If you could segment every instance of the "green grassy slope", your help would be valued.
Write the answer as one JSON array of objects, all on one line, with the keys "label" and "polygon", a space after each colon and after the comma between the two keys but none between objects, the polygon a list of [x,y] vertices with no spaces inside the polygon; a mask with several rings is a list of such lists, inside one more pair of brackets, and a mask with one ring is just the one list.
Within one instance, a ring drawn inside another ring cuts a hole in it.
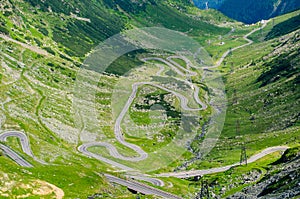
[{"label": "green grassy slope", "polygon": [[[290,24],[289,23],[290,20],[296,20],[300,13],[300,10],[298,10],[293,12],[270,19],[270,21],[264,29],[253,34],[249,37],[252,40],[256,42],[261,42],[265,40],[266,40],[267,35],[273,34],[276,32],[278,32],[277,28],[273,28],[276,26],[276,27],[280,27],[279,23],[280,25],[281,23],[283,27],[282,28],[281,27],[279,32],[281,32],[284,34],[289,33],[289,31],[296,30],[294,29],[297,25],[294,26]],[[275,36],[281,36],[282,34],[278,34]],[[287,27],[284,27],[284,24],[287,24]]]},{"label": "green grassy slope", "polygon": [[[225,165],[239,161],[241,143],[245,143],[248,149],[249,157],[254,151],[263,149],[267,146],[286,145],[294,145],[298,143],[299,137],[299,60],[299,42],[299,30],[286,36],[265,42],[257,43],[243,49],[235,51],[231,56],[226,59],[226,64],[222,68],[226,74],[224,78],[228,97],[228,107],[225,124],[221,137],[218,144],[204,162],[199,165],[209,167],[219,165]],[[237,121],[240,123],[238,133],[236,129]]]},{"label": "green grassy slope", "polygon": [[230,74],[226,76],[226,81],[228,90],[229,102],[229,110],[227,114],[227,121],[223,136],[234,136],[235,132],[232,130],[236,119],[241,119],[241,134],[258,133],[284,129],[299,122],[299,86],[299,67],[300,63],[299,56],[299,47],[298,43],[299,31],[297,31],[279,39],[277,38],[268,42],[258,43],[246,48],[246,51],[240,50],[236,51],[233,55],[228,58],[228,65],[233,64],[233,68]]},{"label": "green grassy slope", "polygon": [[300,14],[297,15],[287,20],[274,26],[270,32],[267,35],[265,39],[268,40],[287,34],[296,30],[300,28]]},{"label": "green grassy slope", "polygon": [[[226,165],[240,161],[241,147],[245,143],[248,157],[267,147],[285,145],[296,148],[293,149],[294,153],[299,153],[299,148],[300,132],[299,123],[300,119],[299,114],[300,93],[299,86],[300,69],[299,50],[299,29],[291,33],[266,41],[254,43],[250,46],[238,50],[232,53],[225,61],[221,68],[224,74],[224,80],[228,97],[228,107],[224,129],[216,146],[209,155],[205,157],[203,161],[196,162],[188,167],[191,169],[202,168],[209,168]],[[274,168],[272,163],[282,156],[278,153],[264,158],[256,163],[241,167],[233,168],[226,172],[218,174],[209,175],[203,178],[209,182],[210,191],[219,196],[226,197],[240,191],[245,190],[243,193],[251,193],[254,198],[259,194],[266,196],[271,193],[276,194],[284,193],[294,189],[294,184],[298,181],[294,179],[291,187],[280,187],[290,178],[283,171],[280,179],[277,183],[274,181],[255,195],[256,183],[267,183],[269,178],[276,174],[280,171],[281,166]],[[291,176],[298,175],[297,171],[290,171]],[[288,15],[274,19],[278,21],[282,18],[288,19]],[[237,132],[236,128],[237,119],[240,124]],[[192,183],[196,183],[200,186],[201,182],[193,182],[194,179],[190,179]],[[269,31],[276,31],[275,27]],[[269,174],[272,170],[275,173]],[[240,194],[235,197],[242,197]]]},{"label": "green grassy slope", "polygon": [[[28,0],[24,1],[14,1],[12,5],[8,0],[4,5],[6,4],[5,11],[0,14],[1,23],[1,31],[13,37],[23,41],[36,43],[38,45],[45,45],[44,38],[48,37],[55,41],[52,45],[46,47],[51,52],[50,48],[58,48],[70,56],[78,57],[82,57],[102,41],[111,36],[118,33],[123,29],[132,28],[132,25],[137,27],[154,26],[163,26],[175,30],[186,32],[192,30],[190,34],[195,35],[210,33],[213,35],[222,35],[227,33],[231,29],[218,27],[186,15],[183,11],[192,6],[188,1],[170,2],[155,0],[147,2],[139,1],[134,2],[118,1],[82,1],[74,0],[66,2],[57,0],[42,2],[34,0]],[[31,34],[25,33],[28,28]],[[13,28],[18,31],[12,31]],[[18,20],[11,20],[14,18]]]}]

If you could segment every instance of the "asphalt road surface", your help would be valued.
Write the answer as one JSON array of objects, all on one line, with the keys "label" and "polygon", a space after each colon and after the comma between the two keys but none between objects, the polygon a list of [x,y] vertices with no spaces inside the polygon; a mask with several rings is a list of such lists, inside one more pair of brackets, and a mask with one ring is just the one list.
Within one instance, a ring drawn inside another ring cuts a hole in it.
[{"label": "asphalt road surface", "polygon": [[11,149],[8,147],[2,144],[0,144],[0,148],[1,148],[5,155],[12,159],[14,161],[21,166],[26,167],[33,167],[33,166],[19,155]]},{"label": "asphalt road surface", "polygon": [[127,175],[125,176],[133,179],[140,180],[144,181],[149,182],[154,185],[157,186],[162,186],[160,187],[164,186],[164,182],[163,181],[159,179],[153,178],[140,174],[141,175]]},{"label": "asphalt road surface", "polygon": [[[181,104],[181,108],[191,111],[199,110],[203,110],[207,108],[207,105],[202,102],[199,98],[199,88],[195,85],[188,81],[185,81],[186,84],[189,84],[194,91],[194,98],[197,103],[203,107],[196,110],[187,106],[188,102],[186,97],[176,92],[164,87],[157,85],[152,82],[139,82],[132,85],[132,92],[128,100],[117,119],[114,128],[114,133],[117,140],[122,144],[136,151],[140,155],[137,157],[125,157],[118,153],[117,149],[113,145],[106,143],[98,142],[85,144],[77,148],[86,155],[97,159],[105,162],[114,166],[128,171],[132,171],[133,169],[108,159],[96,154],[92,153],[87,150],[88,147],[97,146],[102,146],[106,147],[109,151],[111,156],[121,159],[131,161],[140,161],[146,159],[148,156],[148,154],[142,150],[139,146],[126,142],[123,136],[121,127],[121,123],[129,108],[133,101],[136,96],[139,85],[146,85],[146,84],[157,87],[173,94],[180,99]],[[161,58],[152,57],[148,58],[144,58],[143,61],[155,60],[163,63],[167,65],[177,73],[182,76],[187,77],[192,76],[197,74],[187,69],[191,67],[198,69],[206,69],[215,68],[219,67],[227,56],[233,51],[244,47],[249,45],[254,42],[247,37],[267,25],[267,22],[262,27],[254,30],[247,34],[243,37],[248,43],[242,45],[234,48],[225,52],[220,59],[214,66],[200,67],[195,67],[187,58],[180,56],[170,56],[165,60]],[[167,177],[172,176],[180,178],[184,178],[189,177],[214,173],[225,171],[229,169],[233,166],[235,166],[238,164],[234,164],[228,166],[204,170],[190,171],[178,173],[173,173],[161,174],[157,176],[165,176]],[[275,151],[281,150],[285,150],[287,147],[272,147],[274,148],[269,148],[258,154],[249,158],[248,163],[252,162],[266,155]],[[136,176],[130,176],[133,178],[147,181],[153,184],[159,185],[163,186],[163,182],[152,178],[146,178],[142,175],[138,175]],[[181,66],[173,60],[171,60],[175,58],[180,58],[186,62],[186,68]],[[160,75],[163,71],[165,67],[161,66],[157,74]]]},{"label": "asphalt road surface", "polygon": [[109,164],[113,166],[121,169],[127,171],[132,171],[135,169],[126,166],[122,164],[116,162],[112,160],[106,158],[102,156],[88,151],[87,149],[92,146],[101,146],[102,143],[96,142],[98,143],[90,143],[84,144],[78,147],[78,150],[84,154],[85,155],[89,157],[91,157],[104,162]]},{"label": "asphalt road surface", "polygon": [[250,35],[258,31],[263,28],[267,25],[268,21],[266,21],[263,25],[262,27],[255,29],[248,33],[249,34],[244,35],[243,39],[245,39],[248,43],[236,47],[231,49],[231,50],[226,51],[215,65],[215,66],[202,67],[202,69],[205,69],[216,68],[220,66],[224,60],[231,52],[236,50],[247,46],[252,44],[254,42],[248,38]]},{"label": "asphalt road surface", "polygon": [[133,180],[126,180],[107,174],[105,174],[105,177],[111,182],[119,184],[127,187],[140,193],[142,193],[146,195],[155,195],[160,196],[164,198],[177,199],[181,199],[181,198],[175,195],[169,193],[152,187],[138,182]]},{"label": "asphalt road surface", "polygon": [[6,142],[8,137],[15,137],[19,138],[23,152],[27,154],[28,156],[33,157],[34,157],[30,148],[29,142],[27,137],[23,132],[15,131],[7,131],[1,134],[0,135],[0,141],[5,142]]},{"label": "asphalt road surface", "polygon": [[[36,157],[33,154],[30,147],[29,141],[25,133],[18,131],[7,131],[5,132],[0,134],[0,141],[2,142],[6,142],[8,137],[15,137],[19,138],[22,150],[24,153],[31,157],[38,162],[42,164],[46,164],[45,162],[40,160]],[[23,166],[25,160],[18,155],[18,154],[8,147],[6,146],[4,150],[3,147],[1,147],[4,151],[4,153],[12,159],[16,161],[19,165]],[[6,153],[6,151],[11,151],[8,153]],[[27,166],[29,164],[28,162]],[[1,145],[3,146],[5,145]],[[18,156],[20,157],[17,157]]]}]

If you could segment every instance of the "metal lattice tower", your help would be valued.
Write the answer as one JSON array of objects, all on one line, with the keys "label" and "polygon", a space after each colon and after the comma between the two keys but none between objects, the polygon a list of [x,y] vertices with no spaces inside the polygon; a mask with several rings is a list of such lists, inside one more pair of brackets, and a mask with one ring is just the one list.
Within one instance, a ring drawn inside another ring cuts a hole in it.
[{"label": "metal lattice tower", "polygon": [[238,120],[236,120],[236,136],[240,136],[240,121]]},{"label": "metal lattice tower", "polygon": [[187,76],[186,78],[187,82],[188,80],[191,84],[192,82],[191,76]]},{"label": "metal lattice tower", "polygon": [[201,189],[200,191],[195,198],[196,199],[205,199],[203,198],[208,199],[210,198],[209,189],[208,182],[206,180],[202,180],[201,185]]},{"label": "metal lattice tower", "polygon": [[[245,143],[242,143],[241,148],[240,164],[241,166],[244,162],[247,166],[247,159],[246,148]],[[240,121],[238,120],[236,120],[236,136],[240,136],[241,135],[240,128]]]},{"label": "metal lattice tower", "polygon": [[240,164],[241,166],[244,162],[247,166],[247,158],[246,149],[245,145],[242,145],[241,150]]},{"label": "metal lattice tower", "polygon": [[[241,166],[244,162],[247,166],[247,156],[245,143],[242,143],[241,148],[240,164]],[[240,136],[241,135],[240,128],[240,121],[238,120],[236,120],[236,136]]]}]

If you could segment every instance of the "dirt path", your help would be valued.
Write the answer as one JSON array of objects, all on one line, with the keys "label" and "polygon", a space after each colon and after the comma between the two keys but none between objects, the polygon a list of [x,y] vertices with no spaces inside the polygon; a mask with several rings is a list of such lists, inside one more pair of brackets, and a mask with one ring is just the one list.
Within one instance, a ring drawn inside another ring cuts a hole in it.
[{"label": "dirt path", "polygon": [[47,51],[44,50],[37,47],[26,44],[13,39],[10,37],[6,35],[2,34],[0,34],[0,37],[5,40],[8,41],[15,43],[19,45],[36,53],[44,56],[48,56],[49,55]]}]

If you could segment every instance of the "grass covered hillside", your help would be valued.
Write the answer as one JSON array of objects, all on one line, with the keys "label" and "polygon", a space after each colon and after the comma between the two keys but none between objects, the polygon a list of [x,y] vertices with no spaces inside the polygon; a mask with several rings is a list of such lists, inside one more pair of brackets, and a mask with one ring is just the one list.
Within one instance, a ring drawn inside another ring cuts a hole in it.
[{"label": "grass covered hillside", "polygon": [[[250,198],[254,197],[261,198],[290,198],[299,194],[295,185],[299,182],[299,169],[295,169],[299,164],[299,154],[300,94],[299,86],[300,74],[300,48],[300,34],[299,29],[291,32],[288,25],[279,32],[289,32],[268,40],[267,35],[277,32],[279,27],[289,23],[292,14],[298,16],[299,12],[275,18],[278,24],[272,25],[272,19],[264,30],[251,36],[262,39],[245,48],[234,51],[225,61],[219,69],[223,71],[228,99],[228,107],[225,124],[223,131],[217,145],[203,161],[195,162],[188,167],[189,169],[204,168],[212,168],[238,162],[240,158],[242,146],[245,146],[248,159],[256,151],[260,151],[267,147],[282,145],[296,147],[286,152],[294,155],[288,161],[285,154],[280,160],[281,154],[277,153],[268,156],[255,163],[240,167],[235,167],[223,173],[208,175],[202,180],[207,182],[212,193],[223,198]],[[200,187],[201,181],[195,183],[195,179],[189,179]],[[283,185],[288,181],[289,186]]]},{"label": "grass covered hillside", "polygon": [[[299,37],[299,29],[288,34],[267,40],[266,36],[277,29],[278,25],[273,26],[271,20],[268,25],[264,28],[262,34],[259,31],[251,36],[252,39],[257,41],[250,45],[232,52],[225,60],[220,67],[224,75],[224,80],[226,87],[226,91],[228,98],[228,107],[225,124],[219,143],[220,147],[215,147],[207,163],[202,162],[201,166],[208,166],[214,164],[224,164],[224,159],[233,163],[238,161],[240,152],[240,144],[244,143],[248,146],[250,154],[254,150],[262,149],[266,146],[274,146],[280,144],[297,144],[299,139],[299,104],[300,94],[299,85],[300,65],[299,54],[300,50]],[[291,14],[274,18],[280,25],[288,22]],[[292,14],[298,16],[299,11]],[[236,154],[234,160],[232,154]],[[264,37],[259,40],[257,38]],[[231,156],[227,156],[230,152]],[[239,143],[235,145],[232,143]]]},{"label": "grass covered hillside", "polygon": [[[0,197],[8,198],[15,197],[59,198],[63,196],[69,198],[103,197],[108,198],[133,198],[132,193],[122,186],[114,187],[103,177],[102,173],[113,173],[114,169],[109,165],[97,160],[86,157],[77,151],[77,147],[81,144],[80,132],[75,128],[74,113],[72,107],[73,91],[79,66],[87,53],[101,41],[123,30],[135,27],[154,26],[162,26],[186,32],[196,38],[200,38],[204,34],[214,39],[231,31],[229,27],[222,27],[212,24],[216,21],[220,23],[227,18],[218,19],[208,12],[206,21],[193,14],[187,14],[184,10],[193,9],[188,2],[157,1],[148,3],[119,1],[114,2],[110,1],[40,1],[6,0],[1,2],[0,11],[0,65],[0,121],[1,133],[10,130],[21,131],[25,133],[29,140],[31,149],[36,158],[44,161],[45,165],[38,162],[23,152],[19,139],[11,136],[3,143],[15,151],[32,164],[33,168],[23,168],[10,159],[1,152],[0,161]],[[87,127],[96,129],[107,136],[110,140],[114,139],[112,128],[112,115],[110,107],[113,89],[118,80],[116,76],[101,75],[101,81],[97,88],[97,108],[101,122]],[[162,189],[179,195],[185,193],[186,182],[175,180],[171,186]],[[118,151],[129,152],[123,145],[117,145]],[[119,60],[120,67],[128,62],[124,57]],[[39,188],[46,191],[33,191]],[[242,28],[240,24],[235,25]]]},{"label": "grass covered hillside", "polygon": [[[225,73],[224,80],[227,86],[228,106],[227,114],[224,128],[222,134],[225,143],[230,142],[245,143],[250,153],[253,150],[267,146],[278,145],[278,143],[286,144],[291,143],[298,143],[299,113],[299,102],[300,104],[299,87],[300,64],[299,55],[299,29],[293,32],[267,41],[258,41],[251,45],[242,49],[238,49],[229,56],[220,68]],[[223,145],[221,140],[220,142],[221,147],[219,153],[225,155],[227,153],[240,153],[240,145],[235,146]],[[264,30],[263,36],[276,29],[276,24],[272,29],[272,24],[270,21],[268,25]],[[220,152],[226,148],[227,152]],[[257,36],[262,36],[258,32]],[[280,21],[277,17],[275,20]]]},{"label": "grass covered hillside", "polygon": [[[209,33],[215,35],[220,35],[225,34],[231,29],[225,28],[221,28],[216,26],[188,16],[185,12],[187,8],[193,6],[187,1],[178,1],[180,2],[154,0],[145,2],[141,1],[77,1],[79,0],[65,1],[56,0],[50,1],[29,0],[19,1],[11,1],[5,0],[3,3],[1,17],[1,31],[20,41],[27,42],[40,46],[49,52],[54,55],[56,50],[63,52],[68,56],[75,57],[84,57],[93,47],[97,46],[100,42],[124,29],[129,29],[135,26],[139,27],[152,26],[163,26],[171,29],[189,33],[191,35],[197,36]],[[46,42],[50,38],[53,42]]]},{"label": "grass covered hillside", "polygon": [[[248,54],[243,53],[243,57],[240,56],[238,51],[228,59],[229,64],[233,63],[233,68],[230,75],[226,79],[228,86],[228,93],[230,97],[230,110],[229,114],[233,114],[227,118],[235,119],[242,118],[241,131],[242,134],[249,133],[257,133],[284,129],[288,127],[296,125],[299,121],[299,75],[300,71],[299,46],[299,31],[280,37],[269,42],[259,43],[248,49]],[[240,59],[236,60],[238,55]],[[231,124],[234,125],[234,120]]]}]

